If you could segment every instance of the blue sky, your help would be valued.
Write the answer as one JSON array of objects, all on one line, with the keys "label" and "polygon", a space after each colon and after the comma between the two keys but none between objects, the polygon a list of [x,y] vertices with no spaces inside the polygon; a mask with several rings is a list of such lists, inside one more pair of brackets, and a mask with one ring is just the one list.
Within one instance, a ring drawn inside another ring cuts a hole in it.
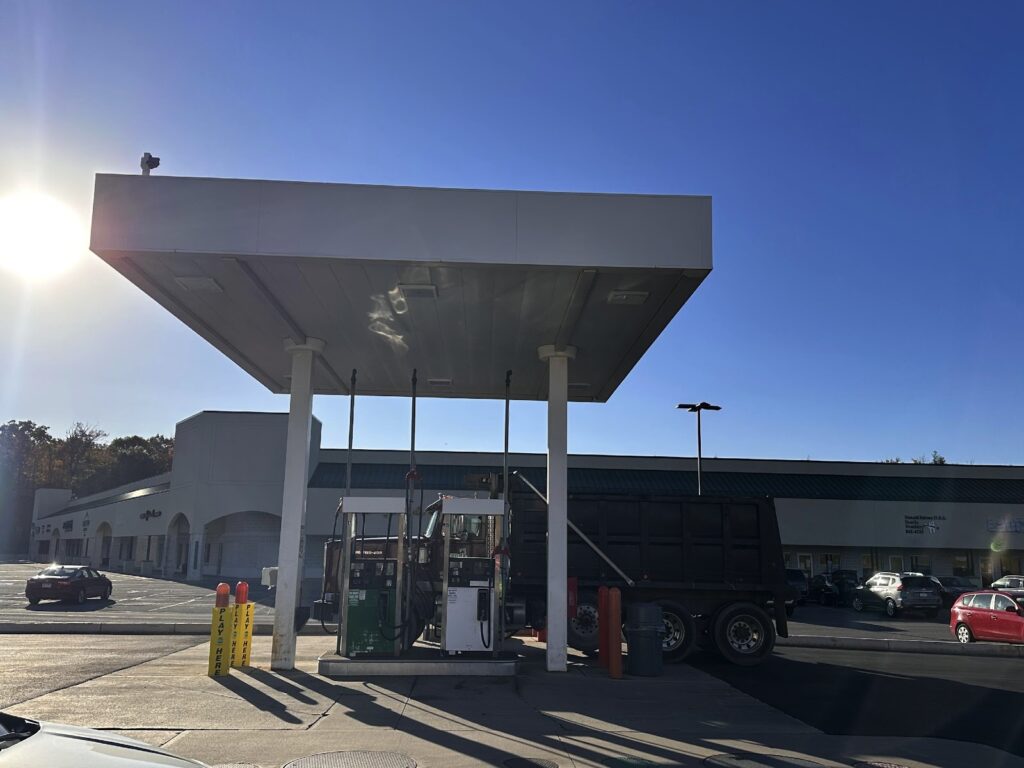
[{"label": "blue sky", "polygon": [[[705,455],[873,460],[941,451],[953,462],[1023,463],[1024,189],[1024,6],[1012,3],[468,2],[304,5],[300,14],[273,3],[95,3],[0,0],[0,194],[32,185],[70,204],[88,221],[94,172],[135,172],[142,150],[164,158],[158,173],[441,186],[713,195],[715,270],[608,403],[570,408],[570,449],[580,453],[693,454],[693,417],[672,411],[680,400],[710,399],[725,407],[705,420]],[[5,272],[0,280],[0,419],[28,417],[61,432],[75,419],[103,426],[112,434],[172,432],[174,422],[204,408],[285,410],[287,399],[270,394],[102,263],[88,254],[70,273],[32,286]],[[423,448],[500,449],[502,405],[496,402],[422,401],[419,443]],[[407,400],[363,400],[357,418],[357,444],[365,448],[407,445]],[[513,449],[544,450],[544,412],[540,404],[513,406]],[[340,398],[316,399],[329,446],[345,442],[347,403]]]}]

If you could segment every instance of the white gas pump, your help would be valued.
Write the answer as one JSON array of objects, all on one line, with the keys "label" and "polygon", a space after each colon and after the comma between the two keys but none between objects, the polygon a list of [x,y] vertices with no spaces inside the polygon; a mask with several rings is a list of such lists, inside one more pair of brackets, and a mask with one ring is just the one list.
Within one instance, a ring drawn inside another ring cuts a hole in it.
[{"label": "white gas pump", "polygon": [[499,586],[502,578],[500,563],[494,558],[502,538],[502,525],[506,503],[500,499],[471,499],[447,497],[442,499],[441,517],[444,546],[443,585],[441,596],[441,651],[449,655],[470,652],[498,654],[501,635],[499,618],[503,609]]}]

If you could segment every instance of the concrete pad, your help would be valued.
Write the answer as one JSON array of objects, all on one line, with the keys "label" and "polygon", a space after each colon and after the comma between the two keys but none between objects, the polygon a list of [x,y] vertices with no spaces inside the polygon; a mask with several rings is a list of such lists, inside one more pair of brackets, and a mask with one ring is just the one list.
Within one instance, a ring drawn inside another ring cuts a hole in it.
[{"label": "concrete pad", "polygon": [[555,736],[524,737],[514,732],[500,733],[481,731],[448,731],[439,733],[430,729],[414,729],[397,732],[398,751],[411,756],[416,760],[419,768],[467,768],[471,766],[502,766],[504,760],[514,757],[540,758],[556,762],[560,768],[572,768],[574,762]]},{"label": "concrete pad", "polygon": [[89,727],[147,729],[231,728],[240,725],[269,728],[308,727],[334,703],[322,697],[301,700],[289,699],[271,689],[233,677],[212,679],[204,676],[178,677],[120,677],[108,676],[70,688],[45,695],[10,709],[13,714]]},{"label": "concrete pad", "polygon": [[117,735],[141,741],[156,747],[161,747],[180,733],[178,730],[149,730],[127,729],[102,729],[106,732],[117,734]]},{"label": "concrete pad", "polygon": [[399,727],[404,730],[423,731],[477,731],[497,733],[511,732],[532,736],[559,732],[561,730],[556,722],[534,710],[524,709],[514,711],[495,709],[473,713],[459,712],[421,706],[411,700],[403,711]]},{"label": "concrete pad", "polygon": [[670,745],[654,745],[633,738],[631,733],[597,735],[560,735],[557,740],[571,757],[575,766],[586,767],[592,766],[599,767],[607,766],[614,761],[644,762],[665,765],[697,766],[716,751],[700,744],[701,739],[695,737],[691,742],[675,741]]},{"label": "concrete pad", "polygon": [[359,731],[369,729],[392,729],[397,727],[406,706],[406,700],[402,698],[394,698],[386,695],[377,697],[366,695],[348,695],[342,697],[320,718],[312,725],[311,730],[318,731]]},{"label": "concrete pad", "polygon": [[374,751],[400,751],[398,732],[387,729],[373,729],[362,731],[328,731],[312,734],[306,731],[271,730],[225,731],[188,730],[164,746],[173,753],[199,760],[211,765],[222,763],[251,763],[262,768],[278,768],[288,761],[312,754],[333,751],[369,750]]}]

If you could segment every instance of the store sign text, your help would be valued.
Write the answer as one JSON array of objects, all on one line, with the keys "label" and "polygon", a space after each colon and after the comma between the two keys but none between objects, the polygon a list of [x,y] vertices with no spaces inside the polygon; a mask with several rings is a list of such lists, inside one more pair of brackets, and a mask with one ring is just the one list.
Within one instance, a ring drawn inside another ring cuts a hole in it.
[{"label": "store sign text", "polygon": [[992,533],[1006,533],[1017,534],[1024,533],[1024,518],[1007,518],[995,519],[989,518],[987,521],[987,530]]},{"label": "store sign text", "polygon": [[940,522],[943,523],[947,520],[944,515],[904,515],[905,533],[914,535],[933,534],[937,533],[941,528]]}]

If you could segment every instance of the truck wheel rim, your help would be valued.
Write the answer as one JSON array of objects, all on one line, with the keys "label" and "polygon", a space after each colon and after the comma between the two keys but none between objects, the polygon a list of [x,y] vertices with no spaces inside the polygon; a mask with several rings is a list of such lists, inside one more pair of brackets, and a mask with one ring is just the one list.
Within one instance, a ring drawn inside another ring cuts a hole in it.
[{"label": "truck wheel rim", "polygon": [[665,636],[663,640],[663,651],[667,652],[671,652],[682,646],[686,636],[685,627],[680,617],[672,613],[664,613],[663,620],[665,632]]},{"label": "truck wheel rim", "polygon": [[598,619],[596,607],[589,604],[580,604],[577,609],[576,616],[569,621],[577,634],[584,637],[588,637],[597,633]]},{"label": "truck wheel rim", "polygon": [[756,652],[764,643],[764,632],[760,623],[751,617],[745,616],[738,616],[729,623],[726,634],[728,643],[732,649],[740,653],[748,654]]}]

